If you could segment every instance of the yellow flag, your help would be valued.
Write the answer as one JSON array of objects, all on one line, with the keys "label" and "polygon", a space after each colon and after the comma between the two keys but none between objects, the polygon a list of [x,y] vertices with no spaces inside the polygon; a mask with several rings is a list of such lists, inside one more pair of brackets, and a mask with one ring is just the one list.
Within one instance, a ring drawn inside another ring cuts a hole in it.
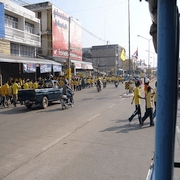
[{"label": "yellow flag", "polygon": [[124,49],[123,49],[121,53],[120,58],[123,60],[121,61],[125,61],[126,57]]}]

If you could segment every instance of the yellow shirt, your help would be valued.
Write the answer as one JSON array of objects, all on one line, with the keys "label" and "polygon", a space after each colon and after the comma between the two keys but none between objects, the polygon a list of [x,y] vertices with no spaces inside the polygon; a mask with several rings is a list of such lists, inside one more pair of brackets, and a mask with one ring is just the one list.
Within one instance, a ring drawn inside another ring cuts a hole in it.
[{"label": "yellow shirt", "polygon": [[140,100],[139,95],[140,97],[140,92],[138,87],[137,86],[134,90],[134,99],[135,105],[139,105],[140,104]]},{"label": "yellow shirt", "polygon": [[2,87],[0,85],[0,96],[2,92]]},{"label": "yellow shirt", "polygon": [[5,95],[8,95],[9,93],[9,86],[7,82],[4,86]]},{"label": "yellow shirt", "polygon": [[148,92],[146,96],[146,108],[153,108],[153,94],[150,92]]},{"label": "yellow shirt", "polygon": [[5,86],[4,84],[1,88],[1,96],[4,97],[5,95]]},{"label": "yellow shirt", "polygon": [[13,94],[17,95],[18,93],[18,89],[20,89],[20,86],[16,83],[15,82],[12,86]]},{"label": "yellow shirt", "polygon": [[33,83],[33,88],[36,89],[38,89],[38,83],[36,82]]},{"label": "yellow shirt", "polygon": [[28,83],[25,83],[23,87],[24,89],[28,89],[29,87]]}]

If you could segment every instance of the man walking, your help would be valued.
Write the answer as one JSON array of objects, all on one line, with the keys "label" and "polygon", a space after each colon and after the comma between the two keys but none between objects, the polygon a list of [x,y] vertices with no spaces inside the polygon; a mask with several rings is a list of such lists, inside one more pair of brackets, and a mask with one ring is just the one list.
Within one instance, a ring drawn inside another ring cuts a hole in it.
[{"label": "man walking", "polygon": [[145,120],[149,117],[150,119],[150,126],[154,126],[153,115],[153,97],[155,93],[154,92],[152,93],[151,91],[152,89],[149,85],[147,89],[146,102],[146,110],[144,115],[142,119],[142,124],[143,124]]},{"label": "man walking", "polygon": [[140,83],[141,82],[137,81],[135,83],[136,88],[134,90],[134,95],[131,103],[132,105],[134,100],[135,106],[135,110],[129,119],[129,122],[131,122],[134,117],[138,114],[139,123],[142,124],[141,117],[141,113],[140,102],[140,98],[143,99],[145,99],[140,96],[139,85],[140,87]]}]

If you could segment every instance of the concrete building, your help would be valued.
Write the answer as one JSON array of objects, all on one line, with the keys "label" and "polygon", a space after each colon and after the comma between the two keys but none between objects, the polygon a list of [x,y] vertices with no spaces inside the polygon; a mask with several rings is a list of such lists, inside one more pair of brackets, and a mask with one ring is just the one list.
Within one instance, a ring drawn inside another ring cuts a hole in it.
[{"label": "concrete building", "polygon": [[84,60],[90,61],[90,58],[94,68],[98,71],[106,73],[108,75],[118,75],[118,70],[120,69],[124,69],[124,62],[120,57],[121,53],[124,48],[117,44],[113,44],[111,45],[106,45],[96,46],[92,46],[92,48],[84,48],[84,56]]},{"label": "concrete building", "polygon": [[34,12],[33,12],[22,7],[8,0],[0,0],[1,16],[0,15],[1,20],[0,33],[1,50],[1,54],[9,55],[13,55],[21,57],[25,56],[26,57],[30,57],[34,58],[36,54],[36,49],[37,47],[41,47],[40,30],[40,21],[37,17],[36,19]]},{"label": "concrete building", "polygon": [[35,13],[9,0],[0,0],[0,72],[1,82],[9,79],[10,76],[16,77],[20,77],[36,79],[36,78],[41,72],[46,73],[41,67],[45,67],[47,69],[44,65],[48,66],[49,70],[48,71],[50,74],[52,66],[61,66],[61,64],[50,60],[46,60],[38,58],[37,53],[37,48],[41,48],[41,36],[40,23],[40,19],[36,18]]},{"label": "concrete building", "polygon": [[38,3],[29,5],[25,5],[24,7],[34,12],[35,12],[37,18],[39,18],[41,22],[41,35],[42,47],[38,49],[38,55],[43,57],[47,57],[53,59],[54,61],[63,63],[65,68],[69,61],[70,61],[73,68],[74,66],[73,73],[74,71],[75,75],[77,70],[84,69],[93,69],[92,64],[90,63],[82,62],[82,32],[81,23],[76,19],[72,17],[51,3],[49,2],[41,2],[43,3]]}]

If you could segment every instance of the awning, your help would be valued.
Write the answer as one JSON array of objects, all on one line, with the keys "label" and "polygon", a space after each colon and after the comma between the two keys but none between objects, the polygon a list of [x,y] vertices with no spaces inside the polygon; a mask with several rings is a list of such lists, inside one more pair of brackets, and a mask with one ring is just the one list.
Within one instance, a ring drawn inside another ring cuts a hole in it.
[{"label": "awning", "polygon": [[0,56],[0,62],[15,63],[25,63],[29,64],[27,63],[40,64],[48,64],[57,65],[61,65],[61,63],[53,61],[53,60],[42,59],[36,58],[21,57],[15,56]]},{"label": "awning", "polygon": [[72,60],[71,60],[72,63],[74,63],[76,69],[91,69],[92,71],[93,67],[91,62],[80,61]]}]

